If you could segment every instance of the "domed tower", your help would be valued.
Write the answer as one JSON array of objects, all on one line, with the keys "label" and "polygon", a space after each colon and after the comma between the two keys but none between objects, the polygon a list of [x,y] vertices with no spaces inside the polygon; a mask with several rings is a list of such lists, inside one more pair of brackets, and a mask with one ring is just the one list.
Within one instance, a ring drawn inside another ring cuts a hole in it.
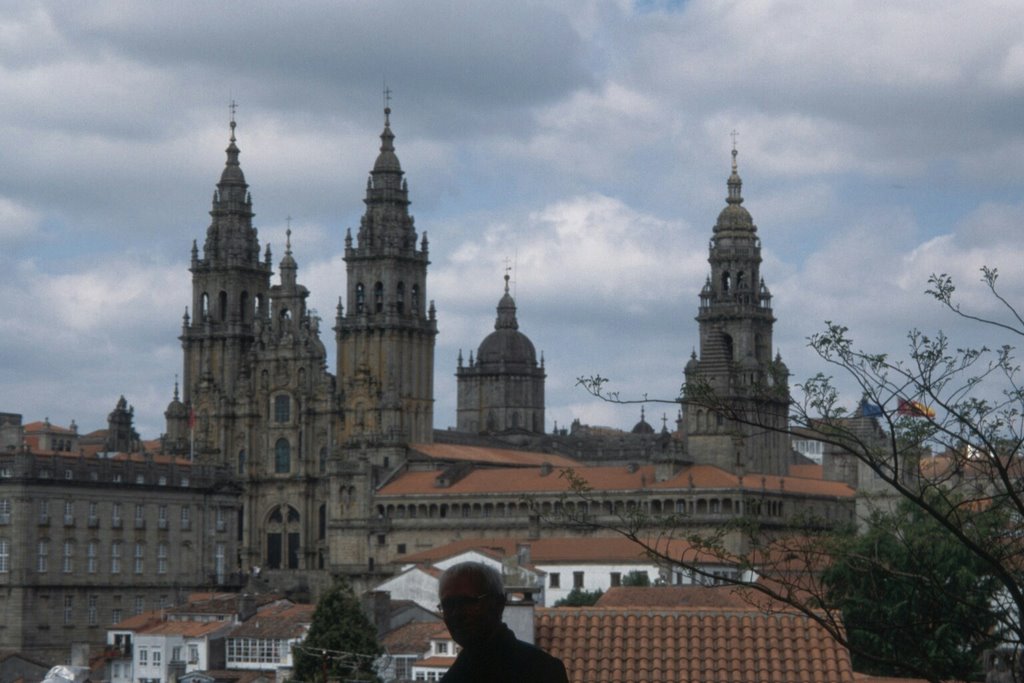
[{"label": "domed tower", "polygon": [[213,197],[211,216],[201,259],[196,243],[192,245],[191,267],[193,292],[191,315],[186,311],[180,338],[184,351],[183,403],[190,407],[196,421],[194,437],[196,455],[220,453],[221,458],[226,457],[226,444],[222,443],[224,431],[218,428],[219,421],[227,416],[223,411],[234,396],[246,355],[255,338],[254,322],[263,316],[271,275],[270,254],[261,262],[257,230],[253,226],[252,198],[239,163],[239,152],[235,134],[236,124],[232,116],[230,124],[231,132],[226,164]]},{"label": "domed tower", "polygon": [[726,415],[698,405],[687,406],[685,417],[688,454],[697,462],[713,464],[728,470],[784,474],[788,463],[788,442],[783,432],[787,423],[789,396],[781,358],[773,359],[771,354],[774,317],[771,306],[771,295],[760,274],[761,242],[750,214],[744,206],[734,147],[726,207],[719,214],[710,243],[708,260],[711,272],[700,294],[699,312],[700,350],[687,364],[684,372],[687,386],[711,392],[715,401],[729,405],[727,413],[743,417],[740,421],[733,421]]},{"label": "domed tower", "polygon": [[545,373],[542,360],[538,363],[534,345],[527,336],[518,330],[515,302],[509,292],[509,277],[506,273],[504,294],[498,304],[495,330],[486,337],[479,346],[475,360],[471,353],[468,365],[463,366],[463,359],[460,351],[456,375],[458,387],[457,425],[458,431],[475,432],[504,432],[518,430],[536,433],[544,433],[544,389]]},{"label": "domed tower", "polygon": [[390,128],[390,108],[385,108],[385,122],[379,154],[367,183],[364,212],[355,244],[350,231],[344,240],[347,281],[347,309],[339,302],[335,328],[337,345],[337,371],[345,414],[345,431],[351,445],[396,447],[412,442],[432,442],[433,418],[433,357],[437,326],[433,304],[427,302],[428,241],[425,233],[418,246],[413,217],[409,213],[408,189],[394,146],[394,135]]}]

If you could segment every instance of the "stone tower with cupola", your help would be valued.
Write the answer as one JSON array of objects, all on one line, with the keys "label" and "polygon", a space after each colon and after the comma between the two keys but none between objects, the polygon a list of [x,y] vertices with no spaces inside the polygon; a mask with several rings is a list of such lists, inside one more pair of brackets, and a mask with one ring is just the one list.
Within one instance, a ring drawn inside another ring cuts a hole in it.
[{"label": "stone tower with cupola", "polygon": [[307,306],[308,290],[297,281],[298,265],[292,253],[290,228],[287,233],[285,253],[279,265],[280,284],[271,285],[271,255],[269,245],[261,256],[250,193],[240,163],[233,116],[226,165],[213,198],[212,218],[201,255],[193,243],[191,267],[193,287],[191,315],[186,311],[181,338],[184,352],[183,397],[176,393],[166,413],[168,444],[201,462],[225,466],[243,494],[239,520],[239,569],[257,566],[273,569],[322,569],[326,567],[327,471],[341,426],[334,376],[327,372],[327,354],[319,335],[319,318]]},{"label": "stone tower with cupola", "polygon": [[[687,392],[704,392],[713,399],[699,400],[686,407],[683,420],[687,451],[692,459],[738,473],[750,472],[785,474],[789,460],[789,442],[785,433],[789,400],[787,370],[780,357],[772,358],[772,331],[775,320],[771,306],[771,295],[760,273],[761,242],[751,215],[743,205],[742,184],[737,168],[737,152],[734,147],[725,208],[719,214],[709,245],[710,273],[700,293],[698,316],[700,342],[699,357],[695,351],[685,369]],[[713,410],[712,404],[723,406],[725,410]]]},{"label": "stone tower with cupola", "polygon": [[465,364],[460,350],[456,374],[458,387],[457,428],[460,432],[482,433],[524,432],[544,433],[545,424],[544,407],[544,389],[545,375],[543,359],[538,363],[534,345],[526,335],[519,331],[515,302],[509,291],[509,277],[506,273],[504,294],[499,302],[494,330],[481,343],[475,356],[471,353]]},{"label": "stone tower with cupola", "polygon": [[350,575],[371,570],[382,560],[382,548],[369,542],[378,531],[373,527],[372,496],[378,484],[404,463],[409,443],[430,443],[433,439],[433,390],[434,350],[437,327],[434,305],[427,297],[428,240],[425,233],[419,239],[410,212],[408,186],[395,151],[394,136],[390,126],[390,108],[386,108],[379,152],[367,182],[364,213],[354,239],[350,229],[345,239],[346,295],[337,308],[336,326],[338,391],[343,425],[341,443],[345,456],[337,465],[331,493],[330,546],[332,568]]},{"label": "stone tower with cupola", "polygon": [[195,240],[191,252],[192,294],[191,313],[186,309],[180,339],[184,348],[183,403],[189,407],[192,425],[189,449],[196,456],[205,460],[227,461],[225,434],[218,427],[228,415],[246,356],[254,341],[256,320],[265,315],[271,273],[270,252],[261,258],[257,231],[253,224],[252,198],[239,162],[240,151],[236,143],[235,122],[232,116],[230,142],[226,150],[227,161],[213,196],[211,218],[201,256]]},{"label": "stone tower with cupola", "polygon": [[365,208],[356,237],[346,234],[344,255],[347,277],[346,304],[339,302],[336,322],[337,370],[344,399],[345,431],[350,445],[361,447],[385,447],[432,441],[433,405],[433,357],[437,327],[434,308],[427,298],[428,241],[425,233],[419,241],[409,210],[408,187],[394,147],[394,136],[390,127],[390,108],[386,108],[380,151],[366,184]]}]

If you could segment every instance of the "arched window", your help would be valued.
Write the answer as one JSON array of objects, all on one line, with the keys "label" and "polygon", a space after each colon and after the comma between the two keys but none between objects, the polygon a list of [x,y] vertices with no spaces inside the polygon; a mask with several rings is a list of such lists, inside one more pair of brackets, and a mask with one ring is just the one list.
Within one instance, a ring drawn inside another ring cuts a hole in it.
[{"label": "arched window", "polygon": [[276,422],[288,422],[290,419],[290,397],[286,394],[281,394],[274,397],[274,418]]},{"label": "arched window", "polygon": [[383,285],[381,282],[377,282],[374,287],[374,302],[375,312],[379,313],[383,311]]},{"label": "arched window", "polygon": [[731,336],[727,334],[722,334],[723,349],[726,357],[730,362],[735,360],[733,340]]},{"label": "arched window", "polygon": [[722,291],[724,293],[728,293],[730,289],[731,285],[731,277],[729,272],[726,271],[722,273],[721,279]]},{"label": "arched window", "polygon": [[290,445],[287,439],[281,438],[276,442],[275,449],[275,473],[289,473],[291,464],[290,461]]},{"label": "arched window", "polygon": [[209,296],[205,291],[201,297],[201,320],[205,321],[209,319]]},{"label": "arched window", "polygon": [[256,308],[255,312],[257,317],[261,318],[261,319],[265,317],[264,304],[264,296],[261,294],[257,294],[255,298],[255,302]]},{"label": "arched window", "polygon": [[396,295],[396,305],[398,313],[400,314],[404,313],[405,287],[403,282],[399,282],[397,286]]},{"label": "arched window", "polygon": [[326,505],[322,504],[319,508],[318,530],[319,540],[324,540],[326,536],[327,516],[326,511]]},{"label": "arched window", "polygon": [[238,454],[238,475],[244,475],[246,471],[246,453],[244,449],[241,449]]},{"label": "arched window", "polygon": [[326,473],[327,469],[327,450],[326,446],[320,448],[319,455],[319,473]]},{"label": "arched window", "polygon": [[414,314],[419,314],[420,308],[419,300],[419,296],[420,292],[418,284],[413,284],[411,292],[411,309]]},{"label": "arched window", "polygon": [[247,322],[249,315],[249,296],[247,291],[242,291],[239,297],[239,317],[242,322]]},{"label": "arched window", "polygon": [[228,299],[227,292],[222,290],[219,294],[218,300],[219,308],[218,312],[220,321],[225,321],[227,318],[227,305]]},{"label": "arched window", "polygon": [[356,313],[362,313],[365,311],[365,289],[363,283],[357,283],[355,291],[356,305]]}]

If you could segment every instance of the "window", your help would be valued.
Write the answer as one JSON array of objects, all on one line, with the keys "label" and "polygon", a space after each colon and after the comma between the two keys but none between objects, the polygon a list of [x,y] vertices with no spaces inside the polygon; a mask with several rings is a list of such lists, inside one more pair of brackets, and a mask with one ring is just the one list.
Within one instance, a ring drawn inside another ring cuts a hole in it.
[{"label": "window", "polygon": [[144,648],[138,648],[138,657],[140,665],[148,665],[148,649]]},{"label": "window", "polygon": [[189,530],[191,526],[190,517],[190,509],[188,505],[182,506],[180,516],[180,522],[182,530]]},{"label": "window", "polygon": [[405,554],[407,550],[406,545],[407,544],[401,543],[397,545],[397,553],[400,554]]},{"label": "window", "polygon": [[321,447],[319,454],[319,473],[326,473],[327,469],[327,447]]},{"label": "window", "polygon": [[173,646],[172,649],[171,658],[171,662],[174,663],[181,662],[182,646]]},{"label": "window", "polygon": [[167,574],[167,561],[168,547],[166,543],[159,543],[157,550],[157,574]]},{"label": "window", "polygon": [[223,508],[217,507],[215,510],[215,527],[216,531],[221,532],[226,531],[226,523]]},{"label": "window", "polygon": [[246,451],[243,449],[239,451],[238,458],[238,475],[244,475],[246,471]]},{"label": "window", "polygon": [[556,572],[549,573],[549,588],[560,588],[560,573]]},{"label": "window", "polygon": [[197,644],[189,644],[189,663],[194,664],[199,663],[199,649]]},{"label": "window", "polygon": [[441,655],[447,654],[448,650],[448,643],[443,641],[439,642],[436,642],[436,654]]},{"label": "window", "polygon": [[378,534],[377,537],[377,544],[378,546],[382,546],[386,545],[386,535],[384,534]]},{"label": "window", "polygon": [[226,563],[225,561],[226,557],[225,545],[222,543],[217,543],[215,546],[215,573],[218,583],[222,583],[224,579]]},{"label": "window", "polygon": [[154,649],[152,652],[152,662],[153,666],[160,666],[162,658],[162,651],[159,649]]},{"label": "window", "polygon": [[578,588],[582,589],[584,586],[584,572],[580,571],[573,571],[573,584],[574,588]]},{"label": "window", "polygon": [[11,517],[11,501],[8,499],[0,499],[0,524],[9,524]]},{"label": "window", "polygon": [[97,541],[90,541],[87,546],[87,573],[96,573],[97,569]]},{"label": "window", "polygon": [[281,438],[276,442],[275,449],[275,473],[288,473],[290,470],[290,445],[287,439]]},{"label": "window", "polygon": [[145,599],[143,595],[139,595],[134,598],[133,611],[134,615],[138,615],[145,611]]},{"label": "window", "polygon": [[64,503],[64,523],[66,526],[70,526],[74,524],[74,502],[70,500],[66,500]]},{"label": "window", "polygon": [[113,574],[119,574],[121,571],[121,549],[122,543],[119,541],[114,541],[111,546],[111,559],[110,572]]},{"label": "window", "polygon": [[63,601],[63,623],[67,626],[73,624],[73,595],[65,595]]},{"label": "window", "polygon": [[5,574],[10,572],[10,547],[7,539],[0,539],[0,574]]},{"label": "window", "polygon": [[114,608],[111,612],[112,623],[116,624],[121,622],[123,618],[123,614],[122,609],[118,608]]},{"label": "window", "polygon": [[112,505],[112,524],[113,528],[121,528],[122,524],[121,507],[121,503],[115,501]]},{"label": "window", "polygon": [[383,285],[381,282],[377,282],[374,287],[374,302],[375,312],[379,313],[383,311]]},{"label": "window", "polygon": [[145,506],[142,504],[135,504],[135,511],[134,520],[136,529],[141,529],[145,528]]},{"label": "window", "polygon": [[144,567],[144,543],[136,543],[134,547],[134,574],[142,574]]},{"label": "window", "polygon": [[89,626],[96,626],[98,623],[98,612],[97,610],[98,596],[94,594],[87,597],[87,622]]},{"label": "window", "polygon": [[290,396],[284,394],[275,396],[274,401],[274,418],[276,422],[288,422],[290,419]]},{"label": "window", "polygon": [[356,313],[359,314],[363,313],[365,309],[365,286],[361,283],[357,283],[355,292],[356,304]]},{"label": "window", "polygon": [[158,529],[168,529],[168,524],[167,505],[158,505]]},{"label": "window", "polygon": [[98,506],[96,502],[92,501],[88,505],[88,524],[90,527],[94,527],[98,526]]},{"label": "window", "polygon": [[39,524],[44,525],[49,523],[49,500],[41,500],[39,503]]},{"label": "window", "polygon": [[48,571],[48,564],[49,544],[49,540],[39,540],[37,547],[37,571],[40,573],[44,573]]},{"label": "window", "polygon": [[69,574],[73,572],[73,563],[74,543],[70,540],[64,540],[63,546],[62,573]]},{"label": "window", "polygon": [[610,577],[610,586],[617,587],[621,585],[621,572],[611,572]]}]

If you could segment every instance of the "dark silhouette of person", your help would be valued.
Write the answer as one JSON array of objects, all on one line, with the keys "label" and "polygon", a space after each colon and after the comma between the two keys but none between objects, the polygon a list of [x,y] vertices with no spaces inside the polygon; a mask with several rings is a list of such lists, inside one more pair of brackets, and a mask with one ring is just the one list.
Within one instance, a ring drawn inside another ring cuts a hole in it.
[{"label": "dark silhouette of person", "polygon": [[464,562],[451,567],[442,574],[439,584],[440,609],[451,636],[462,648],[455,662],[440,681],[444,683],[569,683],[565,668],[561,661],[533,645],[517,639],[501,618],[507,601],[501,576],[493,567],[477,562]]}]

